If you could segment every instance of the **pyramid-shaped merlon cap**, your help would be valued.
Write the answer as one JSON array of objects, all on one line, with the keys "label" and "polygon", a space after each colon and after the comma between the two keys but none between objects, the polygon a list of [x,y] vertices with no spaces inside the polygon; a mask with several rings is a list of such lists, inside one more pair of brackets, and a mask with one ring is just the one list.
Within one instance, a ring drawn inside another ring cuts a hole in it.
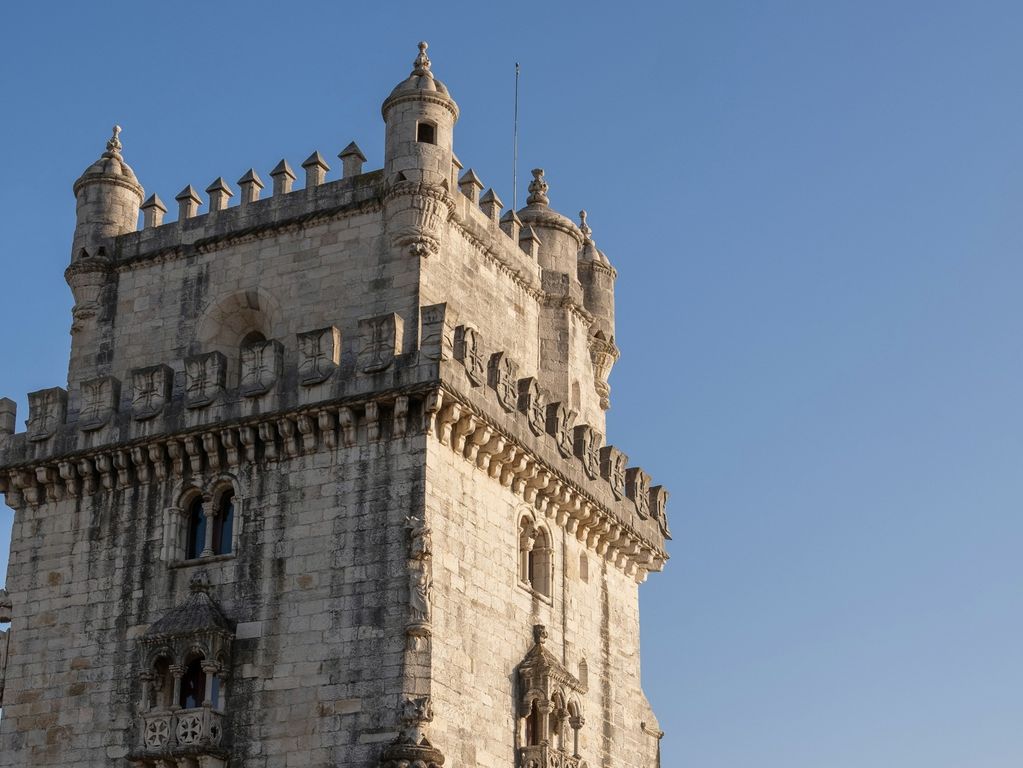
[{"label": "pyramid-shaped merlon cap", "polygon": [[500,221],[503,224],[514,224],[521,227],[522,223],[521,219],[513,209],[509,209],[502,217]]},{"label": "pyramid-shaped merlon cap", "polygon": [[202,200],[197,190],[192,185],[188,185],[174,198],[180,202],[192,201],[201,204]]},{"label": "pyramid-shaped merlon cap", "polygon": [[[489,188],[483,195],[480,200],[480,204],[488,206],[492,205],[497,207],[499,209],[503,208],[503,203],[496,193],[493,188]],[[509,212],[514,215],[513,211]]]},{"label": "pyramid-shaped merlon cap", "polygon": [[146,211],[150,209],[154,209],[165,213],[167,209],[161,198],[158,195],[154,193],[147,198],[140,207],[141,210]]},{"label": "pyramid-shaped merlon cap", "polygon": [[459,179],[459,186],[471,184],[479,186],[482,190],[483,184],[475,172],[473,168],[469,168]]},{"label": "pyramid-shaped merlon cap", "polygon": [[254,169],[250,168],[237,182],[240,187],[248,184],[253,184],[262,189],[265,185]]},{"label": "pyramid-shaped merlon cap", "polygon": [[222,177],[218,177],[207,187],[205,191],[210,194],[219,193],[227,195],[228,197],[233,196],[233,192]]},{"label": "pyramid-shaped merlon cap", "polygon": [[520,243],[527,243],[532,242],[538,245],[543,243],[532,226],[527,226],[521,229],[519,237]]},{"label": "pyramid-shaped merlon cap", "polygon": [[366,163],[367,158],[357,144],[354,141],[349,143],[339,154],[338,157],[343,160],[347,157],[354,156]]},{"label": "pyramid-shaped merlon cap", "polygon": [[282,159],[274,168],[270,173],[271,177],[285,176],[291,179],[297,179],[296,174],[286,160],[287,159]]},{"label": "pyramid-shaped merlon cap", "polygon": [[315,151],[302,163],[302,167],[308,169],[316,167],[322,168],[325,171],[331,170],[325,159],[319,151]]}]

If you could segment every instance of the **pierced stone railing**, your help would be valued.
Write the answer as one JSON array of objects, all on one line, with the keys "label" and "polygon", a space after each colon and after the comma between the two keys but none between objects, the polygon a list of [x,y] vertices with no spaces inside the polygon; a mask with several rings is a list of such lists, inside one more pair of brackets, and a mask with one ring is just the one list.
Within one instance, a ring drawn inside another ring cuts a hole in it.
[{"label": "pierced stone railing", "polygon": [[564,751],[545,744],[544,745],[528,746],[520,748],[519,768],[586,768],[586,764],[580,757],[571,755]]},{"label": "pierced stone railing", "polygon": [[146,752],[171,753],[179,749],[193,750],[197,748],[212,747],[219,747],[223,739],[224,727],[222,714],[207,707],[153,712],[143,714],[143,745]]}]

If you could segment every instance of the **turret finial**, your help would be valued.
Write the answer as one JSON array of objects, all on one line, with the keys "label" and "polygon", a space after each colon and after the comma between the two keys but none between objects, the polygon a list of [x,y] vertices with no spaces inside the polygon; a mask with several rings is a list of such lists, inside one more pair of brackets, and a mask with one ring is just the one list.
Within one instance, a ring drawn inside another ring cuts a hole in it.
[{"label": "turret finial", "polygon": [[592,240],[592,230],[587,223],[587,213],[584,209],[579,212],[580,220],[580,230],[582,233],[585,240]]},{"label": "turret finial", "polygon": [[531,171],[534,178],[529,184],[528,189],[530,193],[527,199],[527,204],[532,205],[537,204],[545,206],[549,204],[549,199],[547,195],[548,185],[544,178],[544,169],[540,168],[536,168]]},{"label": "turret finial", "polygon": [[115,154],[119,154],[122,148],[122,144],[119,139],[119,135],[122,130],[120,126],[115,124],[112,129],[112,135],[106,144],[106,151]]},{"label": "turret finial", "polygon": [[415,60],[413,74],[423,75],[429,72],[431,67],[431,62],[426,52],[429,44],[422,40],[418,45],[419,52]]}]

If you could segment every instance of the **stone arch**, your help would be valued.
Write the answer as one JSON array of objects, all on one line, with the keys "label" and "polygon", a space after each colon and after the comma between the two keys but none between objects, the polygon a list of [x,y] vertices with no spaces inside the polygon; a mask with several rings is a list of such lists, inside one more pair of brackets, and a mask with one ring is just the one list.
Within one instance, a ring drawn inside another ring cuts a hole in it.
[{"label": "stone arch", "polygon": [[227,364],[227,380],[234,383],[237,379],[241,346],[249,340],[261,338],[266,339],[280,338],[286,335],[284,324],[284,314],[280,303],[274,295],[262,288],[241,290],[221,295],[205,309],[196,324],[196,334],[197,348],[194,353],[218,351],[224,354]]}]

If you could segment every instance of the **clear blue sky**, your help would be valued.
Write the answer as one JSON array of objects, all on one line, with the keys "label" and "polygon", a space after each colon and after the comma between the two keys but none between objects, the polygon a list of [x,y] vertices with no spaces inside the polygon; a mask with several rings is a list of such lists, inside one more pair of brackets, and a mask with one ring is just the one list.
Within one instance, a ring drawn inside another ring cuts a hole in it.
[{"label": "clear blue sky", "polygon": [[672,561],[642,588],[644,684],[663,726],[666,768],[1019,768],[1023,763],[1023,311],[1023,5],[1017,2],[856,2],[486,3],[468,3],[49,3],[5,3],[0,11],[4,181],[0,186],[0,393],[15,397],[25,418],[25,392],[65,381],[71,296],[63,281],[75,215],[71,182],[101,152],[113,121],[123,125],[124,152],[146,189],[169,202],[188,182],[201,189],[220,174],[232,182],[252,165],[263,175],[284,155],[296,166],[315,148],[330,158],[354,138],[378,168],[382,150],[381,100],[409,69],[418,39],[428,39],[435,68],[463,109],[455,135],[457,155],[510,202],[512,64],[522,62],[521,176],[545,166],[553,205],[571,215],[585,206],[598,241],[618,268],[618,342],[624,353],[613,374],[609,437],[671,490]]}]

